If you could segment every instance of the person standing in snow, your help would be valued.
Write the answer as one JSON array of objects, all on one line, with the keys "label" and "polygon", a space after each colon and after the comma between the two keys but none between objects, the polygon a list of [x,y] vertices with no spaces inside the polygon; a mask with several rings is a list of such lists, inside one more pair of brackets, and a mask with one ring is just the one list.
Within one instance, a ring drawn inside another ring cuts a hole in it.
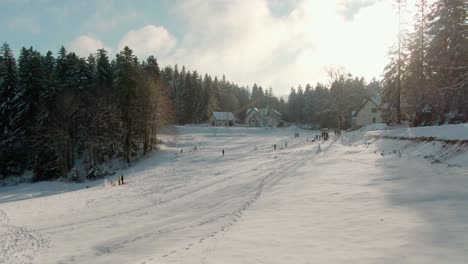
[{"label": "person standing in snow", "polygon": [[76,167],[74,166],[71,171],[71,177],[72,181],[77,182],[79,181],[78,173]]},{"label": "person standing in snow", "polygon": [[224,158],[225,151],[224,153],[224,149],[222,149],[222,155]]},{"label": "person standing in snow", "polygon": [[123,186],[124,182],[124,177],[122,173],[121,178],[121,183]]}]

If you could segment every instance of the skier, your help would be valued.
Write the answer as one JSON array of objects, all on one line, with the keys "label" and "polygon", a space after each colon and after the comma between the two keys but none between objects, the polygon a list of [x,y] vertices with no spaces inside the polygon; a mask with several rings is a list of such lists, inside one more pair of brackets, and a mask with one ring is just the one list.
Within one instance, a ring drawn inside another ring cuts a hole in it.
[{"label": "skier", "polygon": [[222,155],[224,158],[224,153],[225,153],[223,148],[222,151]]},{"label": "skier", "polygon": [[124,182],[124,178],[123,174],[119,177],[121,177],[121,183],[123,186]]}]

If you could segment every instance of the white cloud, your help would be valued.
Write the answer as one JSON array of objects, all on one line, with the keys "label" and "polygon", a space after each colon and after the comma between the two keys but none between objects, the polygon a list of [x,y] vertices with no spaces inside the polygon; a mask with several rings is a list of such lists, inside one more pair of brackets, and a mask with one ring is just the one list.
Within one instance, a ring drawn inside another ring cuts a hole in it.
[{"label": "white cloud", "polygon": [[67,45],[67,49],[70,51],[75,52],[78,56],[85,57],[92,53],[96,53],[97,50],[103,48],[110,52],[112,51],[112,49],[105,45],[99,40],[90,36],[86,35],[82,35],[73,40]]},{"label": "white cloud", "polygon": [[361,10],[362,9],[373,5],[378,1],[382,1],[380,0],[342,0],[341,4],[342,8],[342,9],[341,13],[349,20],[353,20],[356,14],[357,15]]},{"label": "white cloud", "polygon": [[342,65],[352,74],[366,77],[368,79],[374,76],[378,77],[387,61],[386,57],[387,49],[394,41],[397,24],[390,4],[385,1],[359,1],[364,8],[354,8],[353,20],[346,19],[343,15],[343,0],[313,0],[289,1],[295,5],[288,15],[274,15],[271,9],[272,3],[265,0],[243,0],[221,1],[189,0],[179,3],[177,12],[188,26],[186,35],[180,40],[175,52],[168,56],[158,57],[163,64],[184,64],[190,69],[217,75],[226,74],[227,78],[242,85],[252,85],[255,81],[265,87],[272,86],[277,94],[287,93],[290,87],[302,84],[328,81],[324,68],[329,65]]},{"label": "white cloud", "polygon": [[129,46],[134,52],[137,56],[142,57],[146,57],[152,55],[159,57],[168,55],[173,49],[176,45],[176,39],[163,27],[152,25],[148,25],[138,30],[132,30],[126,33],[120,41],[118,45],[119,50],[123,49],[125,46]]}]

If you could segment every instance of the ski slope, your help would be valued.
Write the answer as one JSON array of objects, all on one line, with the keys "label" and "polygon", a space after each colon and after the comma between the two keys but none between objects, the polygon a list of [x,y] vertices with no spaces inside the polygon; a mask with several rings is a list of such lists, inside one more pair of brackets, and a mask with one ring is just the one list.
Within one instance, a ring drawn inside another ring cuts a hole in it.
[{"label": "ski slope", "polygon": [[59,183],[24,184],[0,189],[0,263],[276,263],[468,263],[468,245],[468,158],[467,149],[459,145],[445,145],[441,142],[415,143],[410,141],[378,140],[352,132],[324,142],[307,142],[317,131],[299,131],[300,137],[294,138],[295,129],[221,128],[187,126],[168,129],[162,137],[164,143],[161,150],[122,172],[128,185],[111,187],[103,181],[79,185]]}]

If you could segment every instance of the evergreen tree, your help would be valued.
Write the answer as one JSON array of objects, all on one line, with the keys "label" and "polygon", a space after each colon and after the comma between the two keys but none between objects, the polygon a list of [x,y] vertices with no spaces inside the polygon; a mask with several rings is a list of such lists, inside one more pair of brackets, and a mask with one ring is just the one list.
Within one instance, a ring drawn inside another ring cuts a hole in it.
[{"label": "evergreen tree", "polygon": [[135,154],[136,148],[135,136],[134,134],[136,117],[138,113],[137,110],[137,86],[138,82],[137,78],[138,74],[138,63],[137,58],[133,55],[133,51],[127,46],[117,55],[116,64],[116,73],[114,81],[114,86],[118,89],[119,95],[119,107],[122,112],[122,120],[125,125],[124,132],[123,156],[128,164],[130,165],[131,161],[131,157]]},{"label": "evergreen tree", "polygon": [[0,49],[0,117],[0,139],[2,142],[9,137],[9,132],[12,127],[11,115],[13,101],[15,96],[18,84],[18,78],[16,61],[12,52],[8,44],[4,43]]},{"label": "evergreen tree", "polygon": [[468,70],[467,66],[468,56],[468,28],[467,24],[468,8],[468,3],[463,0],[438,0],[432,6],[429,15],[429,25],[428,32],[431,40],[428,46],[427,57],[431,81],[435,86],[440,97],[437,101],[437,108],[443,112],[459,112],[466,111],[466,96],[468,88],[464,76]]},{"label": "evergreen tree", "polygon": [[433,102],[435,98],[431,98],[429,93],[430,89],[428,80],[427,63],[426,58],[428,38],[427,31],[427,0],[420,0],[417,4],[419,10],[417,13],[415,21],[416,21],[414,31],[409,34],[407,43],[408,55],[409,55],[405,75],[404,73],[403,80],[405,89],[402,91],[402,95],[409,104],[417,106],[423,104]]},{"label": "evergreen tree", "polygon": [[8,44],[4,43],[0,49],[0,175],[7,175],[11,173],[17,173],[21,171],[16,170],[20,165],[15,153],[14,145],[17,140],[17,135],[15,134],[13,120],[13,107],[18,85],[18,78],[16,61]]}]

